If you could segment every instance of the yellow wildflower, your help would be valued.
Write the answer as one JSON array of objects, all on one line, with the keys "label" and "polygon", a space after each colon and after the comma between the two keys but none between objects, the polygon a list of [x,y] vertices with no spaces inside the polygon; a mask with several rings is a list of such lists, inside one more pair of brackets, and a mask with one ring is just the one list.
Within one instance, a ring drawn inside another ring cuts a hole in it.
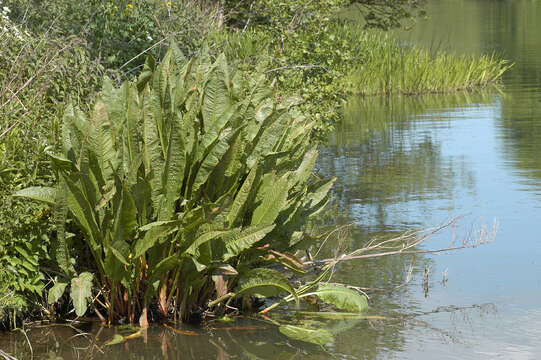
[{"label": "yellow wildflower", "polygon": [[133,9],[133,5],[130,3],[128,3],[127,7],[131,9]]},{"label": "yellow wildflower", "polygon": [[171,7],[171,1],[168,1],[167,4],[168,7]]},{"label": "yellow wildflower", "polygon": [[113,8],[115,9],[113,10],[118,10],[118,8],[115,4]]}]

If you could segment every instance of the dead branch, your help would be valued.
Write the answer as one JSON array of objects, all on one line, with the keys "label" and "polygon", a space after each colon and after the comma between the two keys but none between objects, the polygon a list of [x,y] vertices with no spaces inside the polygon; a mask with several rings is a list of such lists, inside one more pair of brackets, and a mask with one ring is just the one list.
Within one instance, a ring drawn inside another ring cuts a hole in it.
[{"label": "dead branch", "polygon": [[474,248],[480,245],[491,243],[494,239],[499,225],[495,220],[491,228],[482,227],[477,230],[472,229],[466,235],[461,244],[444,248],[434,249],[418,249],[417,247],[423,243],[429,238],[447,228],[455,226],[463,216],[459,216],[452,219],[445,223],[431,229],[404,232],[401,236],[385,240],[371,239],[365,247],[354,250],[353,252],[332,258],[305,261],[303,265],[325,264],[337,263],[343,261],[358,259],[376,258],[385,256],[401,254],[433,254],[442,253],[469,248]]}]

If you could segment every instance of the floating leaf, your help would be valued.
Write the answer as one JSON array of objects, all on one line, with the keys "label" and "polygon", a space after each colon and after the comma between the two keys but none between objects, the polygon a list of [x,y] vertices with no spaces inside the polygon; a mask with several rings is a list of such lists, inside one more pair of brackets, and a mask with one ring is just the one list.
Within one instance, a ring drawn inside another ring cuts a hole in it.
[{"label": "floating leaf", "polygon": [[126,341],[125,337],[119,334],[115,334],[112,340],[111,340],[105,344],[105,346],[109,346],[118,344],[122,343]]},{"label": "floating leaf", "polygon": [[342,312],[324,312],[326,311],[317,312],[299,311],[295,313],[301,316],[317,318],[333,320],[359,320],[363,319],[370,320],[387,320],[387,318],[383,316],[375,315],[366,315],[358,313]]},{"label": "floating leaf", "polygon": [[361,312],[367,309],[368,305],[366,297],[360,294],[356,291],[340,285],[324,284],[326,285],[320,285],[316,291],[312,293],[319,297],[323,302],[329,303],[340,309],[352,312]]},{"label": "floating leaf", "polygon": [[318,345],[325,345],[329,343],[333,343],[334,339],[333,335],[329,332],[323,329],[311,329],[303,327],[290,325],[283,325],[279,327],[279,331],[286,336],[295,340],[311,343]]}]

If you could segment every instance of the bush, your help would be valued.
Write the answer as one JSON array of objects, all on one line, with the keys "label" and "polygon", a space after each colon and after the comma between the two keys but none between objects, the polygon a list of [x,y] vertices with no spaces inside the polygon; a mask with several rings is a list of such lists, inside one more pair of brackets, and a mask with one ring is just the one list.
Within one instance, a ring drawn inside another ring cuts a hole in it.
[{"label": "bush", "polygon": [[[180,44],[182,52],[190,54],[198,50],[207,32],[214,28],[220,20],[215,7],[202,7],[191,1],[174,1],[170,2],[141,0],[91,0],[83,1],[61,0],[47,1],[31,0],[24,2],[17,0],[5,0],[13,10],[12,18],[19,19],[26,18],[26,24],[32,32],[52,31],[61,37],[75,36],[84,39],[91,59],[98,60],[106,69],[119,70],[130,73],[144,64],[145,56],[139,56],[147,51],[158,58],[163,56],[169,39],[174,39]],[[51,18],[56,20],[51,23]]]},{"label": "bush", "polygon": [[[307,247],[312,240],[306,233],[306,221],[326,205],[328,192],[333,181],[318,180],[311,176],[317,153],[315,146],[309,143],[314,122],[297,111],[298,98],[278,98],[263,76],[229,69],[223,54],[212,62],[204,49],[198,58],[187,61],[174,45],[158,67],[150,57],[137,82],[124,83],[118,90],[107,80],[100,97],[89,115],[70,105],[63,115],[63,154],[50,155],[59,180],[57,188],[27,188],[16,195],[54,203],[58,227],[56,261],[67,276],[49,291],[49,303],[58,300],[71,279],[71,296],[78,316],[85,313],[94,275],[109,314],[109,322],[124,316],[132,321],[140,314],[144,325],[149,304],[157,304],[163,317],[178,310],[181,318],[187,319],[199,309],[206,310],[209,299],[237,291],[236,295],[270,295],[285,290],[298,297],[291,284],[278,271],[260,268],[264,263],[275,262],[295,269],[302,266],[290,252]],[[84,243],[68,241],[63,225],[69,212],[84,234]],[[88,269],[82,258],[73,259],[72,246],[91,253],[92,265]]]},{"label": "bush", "polygon": [[[78,39],[52,39],[48,33],[37,36],[11,21],[9,17],[11,12],[4,2],[0,6],[2,13],[0,17],[0,98],[0,147],[0,276],[3,293],[10,294],[2,306],[9,309],[12,303],[17,311],[21,310],[20,302],[27,303],[40,300],[46,276],[41,267],[49,261],[50,239],[54,232],[54,226],[49,208],[41,204],[29,203],[10,197],[14,191],[32,185],[52,185],[53,173],[45,152],[47,146],[55,143],[57,124],[57,112],[63,102],[67,100],[68,94],[78,103],[78,97],[89,98],[92,91],[101,80],[100,68],[89,60]],[[18,301],[8,301],[11,297]]]}]

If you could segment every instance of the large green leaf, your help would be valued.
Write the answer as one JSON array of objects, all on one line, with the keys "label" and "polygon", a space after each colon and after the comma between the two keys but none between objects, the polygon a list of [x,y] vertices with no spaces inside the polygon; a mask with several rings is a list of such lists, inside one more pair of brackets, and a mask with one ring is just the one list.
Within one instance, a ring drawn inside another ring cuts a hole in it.
[{"label": "large green leaf", "polygon": [[178,114],[173,120],[171,126],[166,159],[162,176],[164,199],[162,203],[158,217],[159,220],[169,220],[175,210],[176,201],[178,200],[183,183],[186,158],[182,137],[181,128],[182,117]]},{"label": "large green leaf", "polygon": [[57,281],[54,286],[50,289],[49,288],[48,297],[48,303],[49,305],[55,303],[61,298],[64,293],[65,289],[68,285],[67,282]]},{"label": "large green leaf", "polygon": [[231,140],[234,136],[240,129],[236,129],[235,131],[225,132],[217,139],[213,145],[211,150],[201,164],[194,181],[191,192],[192,196],[197,193],[201,186],[206,182],[212,171],[218,164],[222,158],[229,148]]},{"label": "large green leaf", "polygon": [[92,287],[93,275],[88,272],[83,272],[77,277],[72,278],[71,283],[70,297],[71,297],[75,310],[76,316],[83,316],[87,309],[87,304],[88,299],[92,297]]},{"label": "large green leaf", "polygon": [[221,54],[216,61],[214,69],[210,75],[210,79],[206,84],[202,104],[202,112],[205,131],[213,127],[216,121],[222,114],[226,113],[230,105],[230,100],[228,78],[225,77],[229,75],[225,64],[225,55]]},{"label": "large green leaf", "polygon": [[312,148],[306,152],[302,161],[298,169],[294,173],[295,175],[293,181],[295,185],[299,184],[301,185],[305,185],[313,171],[314,166],[317,158],[318,153],[315,148]]},{"label": "large green leaf", "polygon": [[131,242],[131,236],[137,227],[137,210],[133,199],[126,186],[122,184],[122,190],[120,202],[118,206],[114,221],[114,237],[115,241],[120,241]]},{"label": "large green leaf", "polygon": [[230,208],[226,219],[229,225],[232,226],[241,219],[246,202],[252,190],[252,186],[257,173],[257,164],[250,171],[236,195],[233,203]]},{"label": "large green leaf", "polygon": [[222,236],[234,230],[226,231],[228,230],[219,230],[217,231],[211,231],[204,233],[195,239],[188,247],[185,252],[193,256],[198,257],[200,252],[198,250],[200,246],[214,239]]},{"label": "large green leaf", "polygon": [[61,181],[65,182],[66,186],[67,203],[70,211],[76,219],[90,240],[91,248],[93,251],[97,251],[101,241],[101,233],[99,230],[93,210],[93,208],[76,182],[66,176],[61,176]]},{"label": "large green leaf", "polygon": [[67,193],[68,189],[62,177],[61,176],[56,196],[54,212],[54,216],[57,232],[56,240],[54,243],[55,258],[60,268],[68,275],[75,273],[74,267],[70,260],[71,260],[69,247],[67,243],[65,227],[69,210],[68,206]]},{"label": "large green leaf", "polygon": [[162,193],[162,181],[161,172],[164,162],[157,121],[154,113],[152,110],[151,90],[147,84],[142,94],[143,135],[144,147],[144,155],[145,171],[147,175],[150,175],[150,183],[152,191],[152,195],[151,199],[155,209],[159,209],[160,202],[159,197]]},{"label": "large green leaf", "polygon": [[115,154],[114,147],[114,130],[108,116],[104,102],[99,98],[95,105],[93,115],[90,124],[90,129],[88,138],[88,142],[92,155],[96,157],[98,165],[102,175],[105,180],[109,179],[112,174],[111,164],[113,163]]},{"label": "large green leaf", "polygon": [[305,199],[305,203],[309,209],[321,203],[327,196],[331,188],[336,180],[336,178],[333,178],[327,181],[322,181],[317,184],[313,191],[308,194]]},{"label": "large green leaf", "polygon": [[297,300],[297,295],[295,290],[289,281],[279,272],[275,270],[264,268],[257,268],[247,272],[240,277],[236,291],[236,295],[253,295],[259,297],[271,297],[279,295],[280,292],[284,291],[290,293]]},{"label": "large green leaf", "polygon": [[252,225],[265,224],[272,224],[286,205],[289,190],[287,178],[282,177],[275,183],[269,183],[263,189],[259,190],[265,194],[260,205],[255,210],[253,214],[251,223]]},{"label": "large green leaf", "polygon": [[289,325],[282,325],[279,327],[279,331],[286,336],[295,340],[306,342],[322,346],[334,342],[334,337],[330,332],[323,329],[313,329],[305,327]]},{"label": "large green leaf", "polygon": [[365,311],[368,307],[367,298],[356,291],[341,285],[324,284],[318,286],[317,290],[312,293],[328,304],[329,303],[340,309],[352,312],[360,312]]},{"label": "large green leaf", "polygon": [[13,194],[13,196],[18,197],[22,197],[44,202],[54,206],[55,202],[56,194],[56,189],[51,187],[29,187],[18,191]]},{"label": "large green leaf", "polygon": [[226,261],[233,257],[241,254],[245,250],[250,248],[259,241],[261,240],[274,229],[275,225],[265,225],[258,225],[249,227],[240,231],[231,231],[224,235],[223,237],[226,249],[222,259]]},{"label": "large green leaf", "polygon": [[155,228],[157,228],[163,231],[177,228],[181,223],[181,221],[179,220],[167,220],[165,221],[157,221],[150,223],[147,224],[143,226],[138,229],[140,232],[145,232]]}]

